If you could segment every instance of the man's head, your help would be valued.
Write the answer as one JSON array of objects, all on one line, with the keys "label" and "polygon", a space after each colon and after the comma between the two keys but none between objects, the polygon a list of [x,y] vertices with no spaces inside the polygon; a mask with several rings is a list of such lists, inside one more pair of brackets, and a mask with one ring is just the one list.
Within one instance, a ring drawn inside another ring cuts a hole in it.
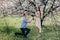
[{"label": "man's head", "polygon": [[27,17],[28,15],[28,13],[26,9],[23,14],[23,16]]}]

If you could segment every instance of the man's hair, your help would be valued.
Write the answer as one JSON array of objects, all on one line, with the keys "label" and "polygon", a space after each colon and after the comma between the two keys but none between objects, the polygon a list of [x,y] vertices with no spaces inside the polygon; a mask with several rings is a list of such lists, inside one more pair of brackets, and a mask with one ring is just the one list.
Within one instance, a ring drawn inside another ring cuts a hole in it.
[{"label": "man's hair", "polygon": [[[24,16],[27,14],[25,13],[23,13],[23,17]],[[24,12],[28,11],[26,10],[24,10]]]},{"label": "man's hair", "polygon": [[25,16],[25,13],[23,13],[23,16]]}]

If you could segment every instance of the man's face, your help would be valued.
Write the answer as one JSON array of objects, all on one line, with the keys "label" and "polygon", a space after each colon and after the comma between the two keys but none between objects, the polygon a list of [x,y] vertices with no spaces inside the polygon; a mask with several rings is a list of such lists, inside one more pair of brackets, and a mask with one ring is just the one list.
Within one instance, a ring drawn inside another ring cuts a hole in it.
[{"label": "man's face", "polygon": [[28,16],[28,12],[26,11],[24,12],[26,17]]}]

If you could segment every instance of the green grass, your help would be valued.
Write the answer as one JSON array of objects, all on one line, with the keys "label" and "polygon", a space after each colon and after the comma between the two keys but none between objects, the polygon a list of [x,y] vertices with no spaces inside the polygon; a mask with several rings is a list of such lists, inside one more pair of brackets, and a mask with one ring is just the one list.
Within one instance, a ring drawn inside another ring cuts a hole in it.
[{"label": "green grass", "polygon": [[[28,34],[28,38],[24,38],[21,36],[15,36],[14,33],[17,32],[21,32],[20,28],[19,30],[19,25],[20,27],[22,17],[18,18],[19,17],[13,18],[15,17],[6,17],[4,18],[0,18],[0,40],[38,40],[36,39],[43,40],[60,40],[60,27],[59,26],[55,28],[56,27],[50,26],[43,26],[42,29],[41,37],[39,38],[37,38],[37,29],[35,25],[35,21],[31,21],[33,22],[29,24],[26,26],[31,29],[30,33]],[[6,21],[6,22],[5,23],[5,21]],[[7,25],[6,26],[6,24],[7,24]]]}]

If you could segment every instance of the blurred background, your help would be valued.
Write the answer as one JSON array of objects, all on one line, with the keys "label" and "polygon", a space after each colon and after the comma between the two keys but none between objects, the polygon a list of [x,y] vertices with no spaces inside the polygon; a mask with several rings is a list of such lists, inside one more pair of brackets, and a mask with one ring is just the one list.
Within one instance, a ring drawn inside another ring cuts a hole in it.
[{"label": "blurred background", "polygon": [[[0,0],[0,40],[38,40],[36,39],[41,40],[60,40],[60,0]],[[35,13],[35,9],[36,5],[40,7],[41,13],[41,20],[42,30],[41,37],[40,38],[36,38],[37,34],[37,30],[35,24],[35,20],[31,21],[33,22],[27,25],[31,30],[30,35],[29,33],[28,38],[24,38],[20,36],[15,36],[14,33],[16,32],[20,32],[20,28],[19,30],[21,24],[22,16],[23,12],[26,10],[28,10],[29,16],[30,19],[32,14],[33,16]]]}]

